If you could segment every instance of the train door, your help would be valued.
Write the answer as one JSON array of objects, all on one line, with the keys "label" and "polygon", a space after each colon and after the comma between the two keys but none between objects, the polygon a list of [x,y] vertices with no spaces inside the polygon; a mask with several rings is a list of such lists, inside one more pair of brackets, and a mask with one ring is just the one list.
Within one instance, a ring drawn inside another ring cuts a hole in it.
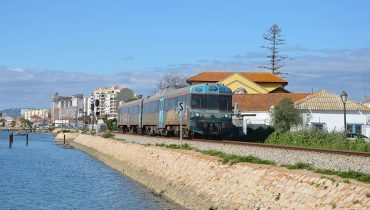
[{"label": "train door", "polygon": [[164,97],[160,98],[159,105],[159,114],[158,127],[159,129],[164,128],[164,98],[162,98]]},{"label": "train door", "polygon": [[139,129],[142,129],[143,125],[142,126],[143,116],[143,98],[140,102],[138,110],[139,121],[138,126],[139,124]]}]

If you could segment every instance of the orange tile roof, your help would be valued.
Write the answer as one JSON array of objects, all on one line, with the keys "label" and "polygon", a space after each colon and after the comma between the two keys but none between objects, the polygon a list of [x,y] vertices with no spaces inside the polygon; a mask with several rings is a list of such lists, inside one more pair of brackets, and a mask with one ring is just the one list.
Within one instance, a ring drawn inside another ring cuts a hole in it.
[{"label": "orange tile roof", "polygon": [[71,117],[62,117],[61,120],[67,120],[65,121],[70,120],[70,121],[74,119]]},{"label": "orange tile roof", "polygon": [[292,99],[293,101],[297,101],[302,99],[310,95],[310,93],[270,93],[266,94],[254,94],[234,95],[232,96],[233,104],[234,108],[237,101],[238,105],[238,108],[240,112],[258,111],[269,111],[270,108],[280,102],[282,99],[287,97]]},{"label": "orange tile roof", "polygon": [[288,81],[274,74],[266,72],[203,72],[187,79],[187,82],[193,82],[197,81],[200,82],[217,82],[222,80],[229,76],[230,76],[237,73],[244,77],[245,77],[255,82],[273,82],[284,83],[288,83]]},{"label": "orange tile roof", "polygon": [[[300,109],[319,110],[323,110],[342,111],[343,109],[343,103],[339,95],[330,92],[325,90],[322,90],[318,91],[306,98],[304,98],[296,102],[296,106],[300,108]],[[355,101],[349,100],[348,100],[346,104],[346,109],[349,111],[370,111],[370,108],[359,103]]]},{"label": "orange tile roof", "polygon": [[211,82],[217,82],[224,79],[229,76],[230,76],[235,73],[233,72],[202,72],[194,76],[187,79],[188,82],[198,81]]},{"label": "orange tile roof", "polygon": [[272,82],[287,83],[288,81],[274,74],[265,72],[240,72],[239,74],[255,82]]}]

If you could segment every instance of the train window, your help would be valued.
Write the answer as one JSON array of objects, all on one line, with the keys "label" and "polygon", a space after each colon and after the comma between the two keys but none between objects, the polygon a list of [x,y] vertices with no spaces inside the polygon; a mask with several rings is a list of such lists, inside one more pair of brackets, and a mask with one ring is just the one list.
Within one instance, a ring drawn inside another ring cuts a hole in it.
[{"label": "train window", "polygon": [[[229,95],[217,95],[211,94],[209,95],[193,94],[191,100],[191,107],[194,109],[213,109],[231,111],[232,106],[231,103],[231,96]],[[183,101],[185,101],[187,97],[184,97]]]},{"label": "train window", "polygon": [[206,105],[207,109],[218,109],[219,107],[219,95],[206,95]]},{"label": "train window", "polygon": [[[186,97],[188,96],[185,95],[183,96],[181,96],[177,97],[177,100],[178,102],[182,101],[180,102],[185,102],[186,105],[187,100],[186,102]],[[177,104],[177,103],[176,102],[176,104]]]},{"label": "train window", "polygon": [[176,97],[174,98],[170,98],[165,100],[165,109],[166,111],[170,110],[174,110],[176,106]]},{"label": "train window", "polygon": [[232,99],[230,95],[220,95],[219,98],[219,109],[222,110],[231,111],[232,107],[232,104],[231,103]]},{"label": "train window", "polygon": [[205,95],[199,94],[192,94],[191,99],[191,107],[194,109],[200,109],[205,108]]},{"label": "train window", "polygon": [[139,106],[132,106],[128,108],[128,113],[131,115],[135,115],[139,114]]},{"label": "train window", "polygon": [[122,113],[128,113],[128,107],[123,107],[125,108],[121,108],[120,111]]},{"label": "train window", "polygon": [[146,113],[158,112],[159,108],[159,101],[156,101],[152,102],[149,103],[145,104],[144,103],[143,112]]}]

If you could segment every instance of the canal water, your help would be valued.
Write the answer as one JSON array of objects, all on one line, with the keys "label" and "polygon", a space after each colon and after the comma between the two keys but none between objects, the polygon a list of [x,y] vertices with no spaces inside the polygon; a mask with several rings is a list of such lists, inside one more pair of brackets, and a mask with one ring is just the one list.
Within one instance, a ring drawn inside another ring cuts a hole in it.
[{"label": "canal water", "polygon": [[175,209],[182,208],[174,204],[152,194],[151,191],[133,180],[111,169],[82,152],[76,149],[67,149],[58,143],[53,141],[53,137],[49,134],[43,133],[33,133],[29,134],[29,144],[27,147],[25,141],[25,136],[14,136],[14,143],[10,150],[8,146],[8,132],[0,131],[0,209]]}]

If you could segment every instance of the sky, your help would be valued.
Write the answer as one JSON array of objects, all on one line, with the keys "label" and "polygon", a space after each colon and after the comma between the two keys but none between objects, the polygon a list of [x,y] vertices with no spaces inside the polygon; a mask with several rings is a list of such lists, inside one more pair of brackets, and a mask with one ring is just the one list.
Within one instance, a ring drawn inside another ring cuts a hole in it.
[{"label": "sky", "polygon": [[55,0],[0,0],[0,110],[15,107],[50,108],[50,96],[56,92],[65,96],[78,93],[89,94],[96,88],[117,85],[130,87],[139,94],[150,95],[161,77],[170,72],[177,72],[187,76],[191,76],[203,71],[264,71],[256,67],[269,63],[266,57],[268,51],[260,47],[266,44],[263,36],[269,27],[275,24],[279,25],[286,43],[280,47],[280,54],[289,57],[283,70],[289,74],[285,77],[289,82],[287,89],[293,92],[309,92],[325,89],[338,94],[343,90],[347,91],[350,99],[361,101],[365,95],[370,96],[370,1],[353,0],[269,1],[232,1],[189,0],[185,1],[143,1],[137,0],[133,1]]}]

